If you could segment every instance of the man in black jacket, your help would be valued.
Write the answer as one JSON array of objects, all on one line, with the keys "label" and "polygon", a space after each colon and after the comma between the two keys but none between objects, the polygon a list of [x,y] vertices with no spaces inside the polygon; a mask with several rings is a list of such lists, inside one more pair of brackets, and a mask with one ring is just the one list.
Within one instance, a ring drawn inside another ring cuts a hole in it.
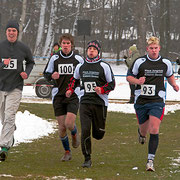
[{"label": "man in black jacket", "polygon": [[[19,24],[15,21],[9,21],[6,27],[6,35],[7,39],[1,42],[0,43],[0,118],[2,125],[2,130],[0,134],[0,148],[1,146],[0,155],[0,161],[4,161],[7,157],[8,151],[14,142],[14,132],[16,128],[15,123],[15,115],[18,109],[22,95],[23,86],[24,82],[24,79],[27,79],[34,65],[34,61],[30,49],[26,45],[21,42],[17,41],[19,30]],[[23,64],[24,59],[26,62],[25,69],[24,71]]]}]

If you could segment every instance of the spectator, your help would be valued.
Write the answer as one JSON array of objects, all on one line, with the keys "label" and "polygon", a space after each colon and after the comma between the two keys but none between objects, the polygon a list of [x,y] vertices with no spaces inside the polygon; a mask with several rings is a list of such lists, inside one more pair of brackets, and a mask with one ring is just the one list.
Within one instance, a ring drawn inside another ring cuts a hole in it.
[{"label": "spectator", "polygon": [[55,42],[57,43],[54,43],[53,48],[51,53],[51,57],[52,56],[62,49],[59,44],[60,43]]},{"label": "spectator", "polygon": [[[137,49],[136,45],[131,45],[133,46],[130,46],[129,50],[129,54],[128,58],[127,56],[124,56],[126,65],[127,65],[128,69],[130,68],[135,60],[136,59],[140,56],[139,51]],[[134,95],[135,97],[134,93],[135,89],[135,85],[130,83],[129,82],[130,92],[130,98],[129,103],[134,103]]]}]

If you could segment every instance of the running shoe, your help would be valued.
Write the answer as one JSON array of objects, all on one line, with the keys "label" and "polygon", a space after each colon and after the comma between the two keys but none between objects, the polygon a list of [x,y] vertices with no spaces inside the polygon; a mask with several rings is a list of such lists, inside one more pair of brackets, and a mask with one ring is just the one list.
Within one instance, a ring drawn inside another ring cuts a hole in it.
[{"label": "running shoe", "polygon": [[64,161],[62,162],[67,161],[68,161],[72,159],[72,156],[70,151],[65,151],[65,153],[63,157],[62,156],[61,161]]},{"label": "running shoe", "polygon": [[154,173],[155,170],[153,162],[153,160],[148,160],[146,166],[146,170],[149,171],[153,171]]},{"label": "running shoe", "polygon": [[0,153],[0,161],[5,161],[6,158],[7,160],[8,153],[8,149],[6,147],[2,147]]},{"label": "running shoe", "polygon": [[91,160],[85,160],[83,164],[82,165],[83,168],[90,168],[92,164]]}]

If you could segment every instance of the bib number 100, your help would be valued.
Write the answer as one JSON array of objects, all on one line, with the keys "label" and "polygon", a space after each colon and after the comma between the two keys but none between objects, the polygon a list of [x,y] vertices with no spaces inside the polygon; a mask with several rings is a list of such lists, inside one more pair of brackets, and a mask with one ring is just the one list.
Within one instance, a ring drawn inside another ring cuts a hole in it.
[{"label": "bib number 100", "polygon": [[58,67],[59,74],[73,74],[73,64],[59,64]]}]

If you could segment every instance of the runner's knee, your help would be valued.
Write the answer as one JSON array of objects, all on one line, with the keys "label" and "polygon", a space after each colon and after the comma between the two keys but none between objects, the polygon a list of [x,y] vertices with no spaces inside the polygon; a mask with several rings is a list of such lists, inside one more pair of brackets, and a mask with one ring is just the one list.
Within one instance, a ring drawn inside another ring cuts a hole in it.
[{"label": "runner's knee", "polygon": [[97,130],[99,131],[94,132],[93,134],[93,138],[97,139],[98,140],[102,139],[104,137],[105,131]]}]

